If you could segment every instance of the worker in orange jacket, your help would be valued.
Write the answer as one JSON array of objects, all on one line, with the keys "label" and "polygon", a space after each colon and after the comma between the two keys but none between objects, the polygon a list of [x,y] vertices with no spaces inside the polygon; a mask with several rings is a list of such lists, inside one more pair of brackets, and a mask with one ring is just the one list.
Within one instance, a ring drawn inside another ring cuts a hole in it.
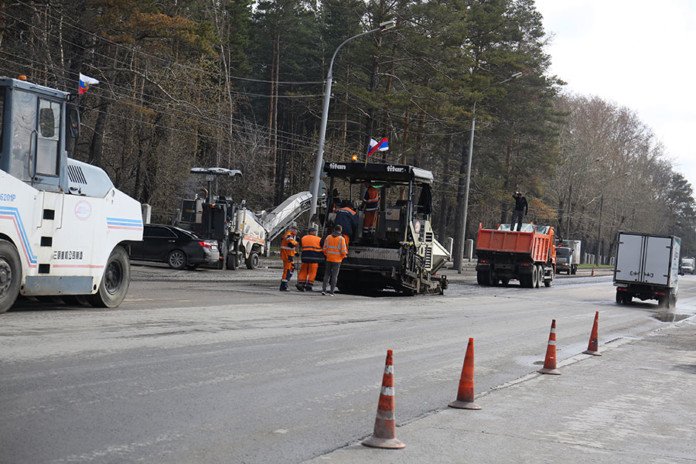
[{"label": "worker in orange jacket", "polygon": [[301,260],[302,262],[298,276],[298,280],[296,287],[298,291],[313,291],[313,286],[317,272],[319,263],[324,261],[324,257],[321,239],[317,234],[317,227],[309,227],[308,234],[303,236],[300,242],[301,250]]},{"label": "worker in orange jacket", "polygon": [[323,252],[326,257],[325,269],[322,290],[322,295],[326,295],[327,286],[330,282],[330,295],[334,296],[335,289],[337,281],[341,263],[348,254],[348,250],[345,239],[342,234],[342,226],[336,225],[333,230],[332,234],[328,236],[324,239]]},{"label": "worker in orange jacket", "polygon": [[281,240],[280,252],[283,265],[283,272],[280,287],[280,291],[288,291],[288,282],[291,280],[294,269],[294,257],[296,253],[298,244],[296,237],[297,229],[293,223],[288,229],[283,236]]},{"label": "worker in orange jacket", "polygon": [[379,190],[372,186],[371,186],[369,182],[365,182],[366,190],[363,199],[364,214],[363,227],[363,235],[370,235],[374,234],[377,225],[380,197]]}]

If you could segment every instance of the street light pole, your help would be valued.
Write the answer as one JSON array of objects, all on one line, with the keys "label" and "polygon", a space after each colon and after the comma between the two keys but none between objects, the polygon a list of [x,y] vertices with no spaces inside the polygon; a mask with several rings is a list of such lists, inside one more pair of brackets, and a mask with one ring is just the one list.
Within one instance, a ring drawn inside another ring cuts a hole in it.
[{"label": "street light pole", "polygon": [[333,74],[333,65],[336,57],[341,48],[349,42],[357,38],[380,31],[384,31],[396,27],[395,19],[381,23],[377,28],[358,34],[347,39],[340,44],[335,51],[331,59],[327,75],[323,104],[322,118],[320,128],[319,141],[312,182],[311,192],[312,194],[309,218],[310,227],[313,219],[316,214],[319,191],[321,172],[322,167],[327,124],[330,103]]},{"label": "street light pole", "polygon": [[[466,232],[470,186],[472,161],[473,157],[474,140],[476,121],[476,108],[478,100],[474,100],[472,111],[472,119],[471,124],[467,164],[467,174],[465,186],[463,210],[463,215],[461,227],[461,232],[459,235],[460,242],[459,246],[454,246],[452,251],[456,251],[454,258],[454,265],[460,275],[462,273],[463,265],[463,256],[465,248],[466,238]],[[523,72],[516,72],[509,77],[492,85],[499,85],[518,78],[522,76]]]}]

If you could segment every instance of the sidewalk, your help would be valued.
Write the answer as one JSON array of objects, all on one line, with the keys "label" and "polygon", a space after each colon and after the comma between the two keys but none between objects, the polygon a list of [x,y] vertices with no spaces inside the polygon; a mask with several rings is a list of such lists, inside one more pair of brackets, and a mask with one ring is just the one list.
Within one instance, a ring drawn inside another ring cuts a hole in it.
[{"label": "sidewalk", "polygon": [[[536,463],[696,463],[696,318],[692,318],[658,330],[639,340],[620,339],[600,347],[601,357],[579,355],[559,365],[561,376],[530,375],[520,380],[478,396],[476,402],[483,408],[479,411],[445,409],[397,428],[397,437],[407,445],[404,450],[382,450],[367,448],[356,443],[310,461],[314,464],[325,463]],[[374,418],[365,417],[366,436],[371,432]],[[396,377],[396,415],[398,424],[399,388],[397,370]],[[452,385],[453,400],[457,388]],[[375,405],[378,394],[375,390]]]}]

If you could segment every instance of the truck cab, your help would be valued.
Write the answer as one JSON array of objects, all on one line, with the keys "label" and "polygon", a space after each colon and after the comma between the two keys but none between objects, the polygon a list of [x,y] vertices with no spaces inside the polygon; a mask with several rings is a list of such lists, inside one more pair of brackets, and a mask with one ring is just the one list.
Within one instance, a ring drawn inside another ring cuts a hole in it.
[{"label": "truck cab", "polygon": [[17,79],[0,77],[0,313],[12,307],[19,294],[27,296],[86,296],[94,306],[109,307],[118,306],[126,295],[130,275],[128,258],[123,241],[142,239],[142,224],[140,204],[115,188],[107,174],[100,168],[68,158],[66,146],[78,136],[79,120],[68,93]]}]

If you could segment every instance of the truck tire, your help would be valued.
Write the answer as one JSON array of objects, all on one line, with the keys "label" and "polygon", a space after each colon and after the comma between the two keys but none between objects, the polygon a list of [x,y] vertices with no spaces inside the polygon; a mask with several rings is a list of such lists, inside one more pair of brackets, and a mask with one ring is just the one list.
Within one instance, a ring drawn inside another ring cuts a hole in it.
[{"label": "truck tire", "polygon": [[625,299],[624,301],[623,293],[617,290],[615,300],[617,304],[622,305],[620,304],[625,304]]},{"label": "truck tire", "polygon": [[5,240],[0,240],[0,313],[4,313],[13,306],[19,294],[22,277],[21,261],[18,253],[14,245]]},{"label": "truck tire", "polygon": [[98,289],[96,293],[89,296],[89,301],[94,307],[109,308],[114,308],[120,305],[127,293],[130,281],[130,267],[128,255],[124,248],[117,246],[112,252],[107,261],[103,276]]},{"label": "truck tire", "polygon": [[575,275],[576,275],[577,271],[577,266],[575,265],[573,266],[572,267],[571,271],[569,271],[570,274]]},{"label": "truck tire", "polygon": [[533,275],[531,274],[524,274],[519,276],[519,280],[521,288],[533,288],[534,284]]},{"label": "truck tire", "polygon": [[260,260],[258,253],[254,252],[252,252],[246,260],[246,267],[251,270],[255,269],[258,267]]},{"label": "truck tire", "polygon": [[176,249],[170,252],[167,258],[167,262],[170,267],[177,270],[185,269],[187,263],[186,254],[181,250]]},{"label": "truck tire", "polygon": [[552,266],[549,272],[549,278],[545,278],[543,281],[545,287],[551,287],[554,277],[555,277],[553,268]]},{"label": "truck tire", "polygon": [[539,266],[538,265],[534,265],[532,271],[532,288],[539,288],[539,283],[541,270]]}]

